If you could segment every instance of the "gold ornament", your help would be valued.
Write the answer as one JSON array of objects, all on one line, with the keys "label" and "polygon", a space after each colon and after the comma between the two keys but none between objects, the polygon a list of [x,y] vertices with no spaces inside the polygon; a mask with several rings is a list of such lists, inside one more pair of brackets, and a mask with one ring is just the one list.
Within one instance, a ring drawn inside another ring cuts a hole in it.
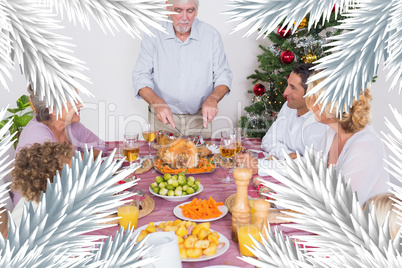
[{"label": "gold ornament", "polygon": [[316,55],[308,54],[306,56],[302,56],[302,59],[304,63],[311,63],[317,60],[317,59]]},{"label": "gold ornament", "polygon": [[298,28],[299,29],[303,28],[307,26],[308,21],[306,17],[305,16],[299,25]]}]

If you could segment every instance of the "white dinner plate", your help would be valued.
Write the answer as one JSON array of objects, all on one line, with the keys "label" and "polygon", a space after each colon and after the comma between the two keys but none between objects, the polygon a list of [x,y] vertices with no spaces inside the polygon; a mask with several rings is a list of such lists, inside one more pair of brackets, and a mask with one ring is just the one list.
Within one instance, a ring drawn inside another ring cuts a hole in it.
[{"label": "white dinner plate", "polygon": [[187,204],[191,202],[184,202],[184,203],[177,205],[173,210],[174,215],[180,219],[187,221],[202,222],[214,221],[219,219],[225,216],[228,212],[228,208],[224,205],[218,206],[219,211],[222,213],[219,217],[212,218],[208,219],[192,219],[184,216],[182,212],[182,209],[178,207]]},{"label": "white dinner plate", "polygon": [[[220,243],[224,243],[224,245],[222,248],[218,249],[217,250],[216,254],[215,254],[211,256],[202,255],[201,257],[197,258],[192,258],[182,259],[182,262],[198,262],[213,259],[220,256],[226,252],[229,248],[230,244],[229,240],[222,234],[220,232],[216,231],[220,237],[219,240]],[[133,235],[136,236],[149,225],[147,224],[136,229]],[[164,221],[159,221],[161,222],[155,222],[154,225],[158,225]],[[211,229],[209,229],[213,232],[215,231]]]},{"label": "white dinner plate", "polygon": [[215,265],[211,266],[203,267],[204,268],[242,268],[238,266],[226,265]]}]

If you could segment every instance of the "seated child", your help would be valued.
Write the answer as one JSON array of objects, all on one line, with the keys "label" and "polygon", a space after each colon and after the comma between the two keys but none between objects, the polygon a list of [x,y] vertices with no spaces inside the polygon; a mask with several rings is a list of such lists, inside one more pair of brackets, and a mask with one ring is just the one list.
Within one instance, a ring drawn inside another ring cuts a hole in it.
[{"label": "seated child", "polygon": [[16,156],[14,166],[15,166],[11,174],[14,178],[13,182],[11,185],[11,190],[19,192],[22,197],[12,212],[12,217],[18,227],[20,225],[24,204],[31,200],[35,210],[38,204],[42,192],[46,192],[47,180],[48,178],[53,183],[53,178],[56,174],[56,171],[61,171],[63,167],[63,164],[71,164],[72,158],[74,155],[72,144],[51,142],[46,142],[42,144],[36,143],[30,147],[25,147],[20,150]]}]

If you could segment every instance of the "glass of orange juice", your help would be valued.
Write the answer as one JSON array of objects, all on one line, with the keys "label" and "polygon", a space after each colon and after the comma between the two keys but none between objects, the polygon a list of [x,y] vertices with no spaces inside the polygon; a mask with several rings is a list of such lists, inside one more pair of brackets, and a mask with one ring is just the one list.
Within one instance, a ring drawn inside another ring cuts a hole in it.
[{"label": "glass of orange juice", "polygon": [[133,228],[137,228],[139,209],[139,204],[140,198],[139,196],[135,196],[132,202],[128,204],[126,204],[118,208],[117,213],[118,217],[120,217],[119,222],[120,226],[123,226],[126,231],[129,225],[131,230]]},{"label": "glass of orange juice", "polygon": [[262,224],[249,223],[245,224],[243,223],[237,222],[237,233],[239,246],[240,254],[244,256],[252,257],[256,257],[255,256],[246,246],[250,247],[251,248],[255,247],[254,243],[250,235],[254,238],[261,243],[262,243],[262,239],[261,238],[260,233],[262,233]]}]

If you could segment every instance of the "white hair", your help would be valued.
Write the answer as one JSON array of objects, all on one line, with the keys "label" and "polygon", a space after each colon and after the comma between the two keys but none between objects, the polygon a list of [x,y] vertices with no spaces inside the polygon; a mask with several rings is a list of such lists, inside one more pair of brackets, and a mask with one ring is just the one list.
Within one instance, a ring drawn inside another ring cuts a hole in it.
[{"label": "white hair", "polygon": [[170,4],[179,4],[177,5],[183,4],[187,4],[193,2],[195,3],[196,8],[198,8],[199,4],[199,0],[167,0],[167,3]]}]

